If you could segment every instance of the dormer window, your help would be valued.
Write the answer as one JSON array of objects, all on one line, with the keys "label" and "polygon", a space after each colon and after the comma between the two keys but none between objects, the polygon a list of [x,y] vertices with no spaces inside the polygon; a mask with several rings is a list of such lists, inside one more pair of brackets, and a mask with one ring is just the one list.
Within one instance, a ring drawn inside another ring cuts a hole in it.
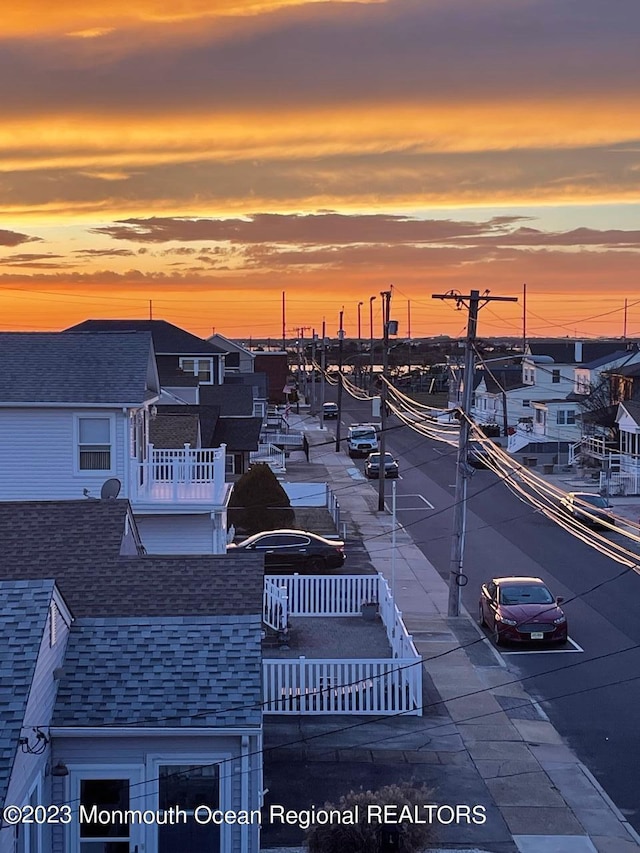
[{"label": "dormer window", "polygon": [[181,357],[179,361],[180,368],[185,372],[193,374],[198,379],[201,384],[213,384],[213,359],[207,358],[203,358]]}]

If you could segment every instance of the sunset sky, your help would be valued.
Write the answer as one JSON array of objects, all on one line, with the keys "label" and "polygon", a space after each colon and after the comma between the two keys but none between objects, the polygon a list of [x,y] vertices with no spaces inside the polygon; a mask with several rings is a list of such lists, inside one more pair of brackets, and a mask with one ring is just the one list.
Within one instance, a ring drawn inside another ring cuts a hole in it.
[{"label": "sunset sky", "polygon": [[160,0],[22,1],[4,8],[0,51],[0,328],[4,330],[56,330],[90,317],[149,317],[164,318],[205,337],[214,329],[231,338],[282,336],[282,291],[286,293],[287,334],[302,326],[335,335],[342,307],[347,336],[357,335],[357,304],[361,302],[362,337],[369,337],[369,298],[376,295],[374,321],[380,335],[380,291],[393,286],[393,307],[400,337],[464,333],[466,314],[431,294],[476,289],[520,300],[483,307],[478,330],[480,336],[520,335],[523,327],[522,283],[527,283],[526,329],[530,336],[622,336],[627,299],[627,335],[640,337],[640,2],[631,0],[187,0],[172,4]]}]

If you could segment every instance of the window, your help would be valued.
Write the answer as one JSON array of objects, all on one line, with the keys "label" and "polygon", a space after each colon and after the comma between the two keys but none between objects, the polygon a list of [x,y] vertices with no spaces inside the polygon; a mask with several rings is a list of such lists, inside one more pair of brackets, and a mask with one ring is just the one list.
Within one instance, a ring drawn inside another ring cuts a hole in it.
[{"label": "window", "polygon": [[552,383],[556,384],[561,382],[560,381],[560,370],[558,369],[553,369],[552,372]]},{"label": "window", "polygon": [[227,453],[225,456],[225,474],[231,474],[231,475],[235,474],[235,455],[231,453]]},{"label": "window", "polygon": [[540,424],[544,423],[544,414],[543,410],[539,409],[535,409],[535,423]]},{"label": "window", "polygon": [[556,423],[559,425],[573,425],[576,423],[575,416],[575,410],[558,410],[556,414]]},{"label": "window", "polygon": [[[198,766],[163,764],[159,768],[159,809],[164,811],[177,806],[191,816],[197,806],[206,805],[212,810],[220,809],[219,770],[217,764]],[[220,849],[220,827],[213,823],[199,824],[193,818],[186,823],[158,825],[158,853],[184,853],[184,851],[207,851],[207,853],[217,853]]]},{"label": "window", "polygon": [[213,360],[206,358],[180,358],[179,363],[181,368],[184,372],[191,373],[203,384],[213,384]]},{"label": "window", "polygon": [[525,407],[530,407],[530,400],[527,399],[523,399],[522,402],[522,406]]},{"label": "window", "polygon": [[78,470],[83,471],[97,471],[110,472],[112,468],[112,438],[113,422],[110,417],[89,417],[79,416],[77,420],[78,455]]}]

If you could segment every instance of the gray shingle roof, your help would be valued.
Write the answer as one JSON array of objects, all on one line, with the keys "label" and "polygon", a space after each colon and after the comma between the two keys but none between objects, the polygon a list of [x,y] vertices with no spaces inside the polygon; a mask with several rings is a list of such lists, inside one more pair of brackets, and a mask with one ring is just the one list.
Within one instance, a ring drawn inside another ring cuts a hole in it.
[{"label": "gray shingle roof", "polygon": [[231,617],[149,620],[78,620],[72,625],[65,660],[65,673],[60,682],[52,723],[57,726],[140,725],[166,727],[259,725],[261,721],[261,679],[260,618]]},{"label": "gray shingle roof", "polygon": [[197,413],[187,413],[183,414],[163,412],[160,406],[157,415],[151,421],[149,427],[149,441],[157,448],[181,448],[186,442],[195,448],[198,442],[199,428],[199,419]]},{"label": "gray shingle roof", "polygon": [[532,355],[547,355],[553,358],[556,364],[574,364],[587,365],[596,360],[616,353],[620,346],[620,341],[584,341],[581,345],[581,362],[576,362],[576,341],[560,341],[556,340],[548,341],[532,340],[527,343]]},{"label": "gray shingle roof", "polygon": [[178,327],[164,320],[132,319],[119,320],[89,319],[66,330],[67,331],[114,332],[132,331],[150,333],[153,338],[154,349],[156,354],[192,355],[209,355],[225,353],[225,350]]},{"label": "gray shingle roof", "polygon": [[142,403],[152,395],[147,383],[149,363],[152,356],[150,335],[131,333],[112,334],[12,333],[2,332],[0,336],[0,405],[10,403],[52,403],[71,404],[88,403],[105,404]]},{"label": "gray shingle roof", "polygon": [[0,580],[0,690],[0,806],[4,804],[12,768],[14,761],[36,664],[54,587],[53,579],[34,581],[14,581]]},{"label": "gray shingle roof", "polygon": [[9,579],[54,578],[75,617],[134,616],[160,616],[260,614],[262,610],[263,557],[258,554],[167,556],[120,556],[120,545],[128,501],[105,501],[0,502],[0,578]]},{"label": "gray shingle roof", "polygon": [[257,450],[262,423],[262,418],[258,417],[248,418],[221,418],[217,422],[213,437],[212,446],[217,447],[224,443],[227,447],[227,452],[238,451],[253,451]]},{"label": "gray shingle roof", "polygon": [[201,385],[199,391],[200,403],[204,405],[216,405],[220,407],[221,416],[253,416],[253,397],[252,388],[243,384],[234,384],[228,385]]}]

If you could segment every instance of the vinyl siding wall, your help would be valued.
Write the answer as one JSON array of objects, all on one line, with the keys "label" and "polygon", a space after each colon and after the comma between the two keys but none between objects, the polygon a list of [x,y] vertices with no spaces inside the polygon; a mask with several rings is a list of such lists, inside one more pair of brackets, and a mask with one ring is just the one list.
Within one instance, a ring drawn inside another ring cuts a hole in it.
[{"label": "vinyl siding wall", "polygon": [[[132,808],[157,808],[157,784],[155,775],[150,772],[153,759],[160,758],[167,763],[202,765],[224,758],[220,768],[221,793],[227,784],[231,794],[226,800],[221,797],[220,804],[221,809],[261,808],[262,777],[261,760],[262,739],[261,730],[257,729],[248,739],[247,749],[249,766],[248,803],[242,803],[242,788],[241,737],[218,735],[186,736],[174,735],[168,736],[122,737],[115,735],[91,738],[73,737],[55,737],[52,762],[63,761],[72,772],[74,765],[83,767],[94,766],[99,777],[99,768],[121,765],[138,765],[150,783],[146,788],[148,799],[141,798],[131,803]],[[223,847],[219,853],[259,853],[259,826],[245,827],[248,842],[245,848],[242,844],[242,827],[228,826],[230,844]],[[67,802],[69,798],[69,777],[53,779],[53,796],[55,802]],[[70,853],[61,828],[54,828],[52,853]],[[149,828],[144,849],[149,853],[155,853],[153,830]]]},{"label": "vinyl siding wall", "polygon": [[[102,484],[111,477],[117,477],[124,484],[121,496],[125,497],[125,486],[128,480],[125,474],[125,460],[128,465],[128,457],[125,453],[125,421],[121,410],[11,408],[0,410],[0,469],[3,473],[0,494],[1,500],[34,500],[79,499],[83,497],[83,489],[89,489],[93,497],[99,497]],[[76,473],[77,453],[74,418],[77,414],[96,417],[113,414],[114,432],[112,448],[112,473],[85,471]]]},{"label": "vinyl siding wall", "polygon": [[[55,645],[50,645],[50,613],[41,643],[24,719],[25,730],[37,726],[46,732],[55,701],[58,683],[53,674],[54,670],[62,666],[69,632],[69,627],[59,611],[56,618],[57,634]],[[45,768],[52,758],[50,745],[42,755],[33,755],[23,752],[18,748],[7,793],[6,804],[24,805],[36,781],[40,778],[42,787],[40,803],[44,805],[51,803],[51,775],[45,776]],[[5,830],[0,833],[0,853],[13,853],[13,831]],[[50,841],[46,825],[43,829],[43,850],[50,850]],[[28,732],[30,736],[30,742],[34,743],[35,739],[32,732]]]}]

